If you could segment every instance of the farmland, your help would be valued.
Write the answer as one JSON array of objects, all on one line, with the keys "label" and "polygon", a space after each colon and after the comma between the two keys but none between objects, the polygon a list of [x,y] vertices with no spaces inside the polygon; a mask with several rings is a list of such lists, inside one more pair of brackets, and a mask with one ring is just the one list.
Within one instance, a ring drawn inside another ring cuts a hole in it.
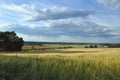
[{"label": "farmland", "polygon": [[[44,48],[40,46],[34,46],[39,50],[29,50],[32,48],[29,46],[24,46],[23,49],[26,50],[26,49],[30,51],[14,52],[1,52],[0,55],[0,80],[120,80],[120,48],[80,48],[80,46],[79,46],[72,48],[59,49],[54,47],[60,46],[58,47],[61,48],[64,46],[56,45],[50,45],[52,46],[47,46],[47,48],[44,46],[46,49],[42,49]],[[53,49],[48,49],[51,47]]]}]

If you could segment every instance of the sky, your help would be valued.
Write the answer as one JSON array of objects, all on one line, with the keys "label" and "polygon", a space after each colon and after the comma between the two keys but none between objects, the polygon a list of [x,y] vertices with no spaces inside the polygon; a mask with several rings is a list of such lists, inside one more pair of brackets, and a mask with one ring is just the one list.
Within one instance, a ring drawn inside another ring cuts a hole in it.
[{"label": "sky", "polygon": [[120,0],[0,0],[0,31],[14,31],[16,32],[18,36],[23,37],[24,41],[51,42],[71,42],[90,43],[120,43]]}]

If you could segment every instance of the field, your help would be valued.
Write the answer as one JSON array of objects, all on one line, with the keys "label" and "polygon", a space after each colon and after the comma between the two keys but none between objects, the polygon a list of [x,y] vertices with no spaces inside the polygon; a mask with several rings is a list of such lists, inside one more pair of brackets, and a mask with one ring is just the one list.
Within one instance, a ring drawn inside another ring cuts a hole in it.
[{"label": "field", "polygon": [[74,48],[67,48],[63,46],[59,45],[56,46],[52,45],[50,46],[45,47],[47,46],[42,47],[36,46],[35,47],[36,50],[29,50],[32,48],[29,46],[24,46],[22,52],[1,52],[0,55],[0,80],[120,80],[120,48],[80,48],[80,46],[74,46]]}]

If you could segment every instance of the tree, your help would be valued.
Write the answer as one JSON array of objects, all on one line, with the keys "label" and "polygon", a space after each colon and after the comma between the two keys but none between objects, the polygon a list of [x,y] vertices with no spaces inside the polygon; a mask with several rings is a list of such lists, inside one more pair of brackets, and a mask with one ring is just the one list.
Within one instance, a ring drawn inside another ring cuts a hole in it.
[{"label": "tree", "polygon": [[90,48],[94,48],[94,46],[92,44],[88,47]]},{"label": "tree", "polygon": [[21,51],[22,49],[22,47],[24,43],[23,39],[18,37],[15,32],[0,32],[0,51]]},{"label": "tree", "polygon": [[98,48],[98,46],[96,45],[94,45],[94,48]]}]

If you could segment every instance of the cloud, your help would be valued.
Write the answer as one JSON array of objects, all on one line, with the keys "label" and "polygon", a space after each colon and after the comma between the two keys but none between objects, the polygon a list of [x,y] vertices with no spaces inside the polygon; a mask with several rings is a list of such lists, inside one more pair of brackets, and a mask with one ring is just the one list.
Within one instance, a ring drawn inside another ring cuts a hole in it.
[{"label": "cloud", "polygon": [[77,17],[85,18],[94,13],[92,12],[94,11],[90,11],[84,10],[74,9],[63,7],[51,6],[47,7],[43,6],[45,7],[41,7],[35,6],[35,4],[30,5],[26,4],[18,5],[11,4],[7,5],[8,4],[2,4],[0,7],[1,9],[6,10],[12,13],[17,14],[21,14],[23,18],[23,21],[37,21],[52,20],[62,19],[69,18],[79,18]]},{"label": "cloud", "polygon": [[[90,19],[96,15],[91,16],[94,12],[95,11],[82,10],[69,8],[63,7],[52,6],[48,5],[49,6],[43,5],[42,6],[42,7],[37,5],[37,7],[34,2],[32,5],[26,4],[19,5],[11,4],[1,4],[0,8],[0,12],[1,22],[5,22],[4,23],[0,23],[0,31],[14,31],[18,33],[26,40],[37,41],[41,41],[39,40],[46,41],[68,41],[72,42],[76,41],[79,42],[80,40],[83,41],[92,42],[97,41],[99,42],[103,40],[103,43],[105,39],[109,40],[110,38],[111,43],[113,39],[116,38],[116,43],[117,42],[120,42],[118,41],[120,38],[120,34],[116,32],[115,32],[111,29],[115,24],[110,28],[109,26],[106,26],[104,22],[100,21],[96,21],[95,18],[92,20]],[[100,3],[104,2],[105,6],[107,3],[107,1],[105,2],[101,0],[99,0]],[[99,16],[97,13],[95,14],[98,16]],[[112,20],[114,19],[112,18],[111,18]],[[92,21],[94,22],[91,22]]]},{"label": "cloud", "polygon": [[69,36],[63,36],[65,35],[61,36],[63,35],[59,36],[50,36],[36,35],[31,35],[19,33],[17,33],[18,36],[23,37],[24,40],[27,41],[36,41],[41,42],[39,41],[44,42],[78,42],[85,43],[85,42],[89,43],[87,42],[92,43],[113,43],[114,42],[115,43],[120,42],[119,40],[120,38],[119,39],[117,38],[118,39],[112,38],[103,38],[99,37],[101,38],[97,37],[83,37]]},{"label": "cloud", "polygon": [[120,32],[111,32],[108,34],[115,36],[112,38],[115,38],[119,40],[120,40]]},{"label": "cloud", "polygon": [[110,8],[120,10],[120,0],[96,0],[106,6],[108,6]]},{"label": "cloud", "polygon": [[[14,24],[10,26],[13,26],[12,30],[15,30],[17,32],[30,35],[36,35],[51,36],[69,36],[84,37],[106,37],[104,38],[108,37],[112,37],[114,35],[108,33],[111,32],[111,29],[108,27],[101,25],[88,21],[84,21],[78,20],[78,21],[74,19],[67,19],[63,20],[52,20],[44,22],[43,21],[41,26],[39,23],[33,24]],[[45,25],[46,24],[48,25]]]},{"label": "cloud", "polygon": [[[31,35],[19,33],[17,33],[21,38],[22,36],[25,41],[36,41],[40,42],[38,41],[49,42],[62,42],[60,41],[65,42],[79,42],[80,38],[74,37],[74,38],[70,36],[49,36],[45,35],[47,36],[39,35]],[[81,37],[81,39],[82,39],[82,38]]]},{"label": "cloud", "polygon": [[12,24],[0,23],[0,31],[14,31],[20,34],[20,36],[24,38],[25,41],[49,41],[53,42],[55,41],[62,42],[60,41],[67,42],[102,42],[106,41],[107,42],[111,42],[116,41],[114,42],[119,42],[120,36],[119,38],[120,34],[116,32],[115,32],[110,28],[107,26],[99,24],[89,21],[88,21],[81,19],[81,21],[78,17],[78,19],[71,18],[69,19],[52,20],[38,22],[18,23]]},{"label": "cloud", "polygon": [[24,20],[24,17],[33,16],[31,15],[36,15],[37,14],[35,10],[34,12],[34,7],[35,9],[34,5],[31,5],[31,6],[27,4],[18,5],[12,4],[1,4],[0,9],[1,9],[1,13],[4,13],[2,15],[6,14],[4,15],[7,16],[12,16],[11,19],[13,18],[17,18],[18,21],[18,18],[20,22],[23,18]]},{"label": "cloud", "polygon": [[25,19],[25,21],[36,21],[51,20],[63,19],[70,18],[75,18],[79,17],[84,18],[88,17],[89,15],[93,13],[92,11],[80,10],[66,8],[62,7],[63,8],[55,7],[52,7],[48,8],[44,8],[40,10],[36,10],[36,12],[39,14],[35,15],[34,15]]},{"label": "cloud", "polygon": [[6,10],[16,12],[23,13],[27,13],[25,14],[29,13],[27,14],[31,13],[30,10],[31,12],[34,7],[32,6],[30,6],[26,4],[19,5],[11,4],[1,4],[0,8]]},{"label": "cloud", "polygon": [[12,29],[11,24],[7,23],[0,23],[0,31],[6,31]]}]

